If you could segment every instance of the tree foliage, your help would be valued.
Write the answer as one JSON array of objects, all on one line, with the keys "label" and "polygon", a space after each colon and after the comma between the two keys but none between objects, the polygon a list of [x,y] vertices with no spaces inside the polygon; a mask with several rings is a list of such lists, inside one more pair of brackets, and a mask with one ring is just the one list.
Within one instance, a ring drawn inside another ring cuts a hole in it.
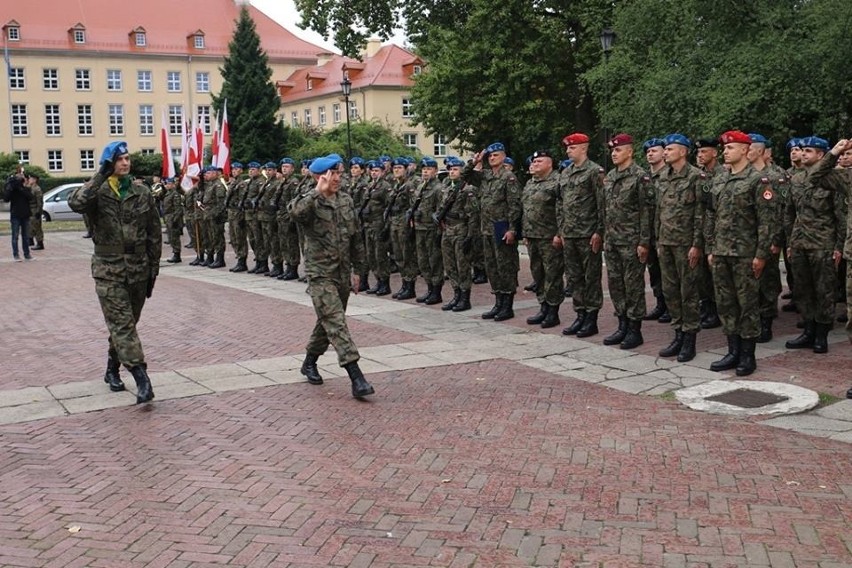
[{"label": "tree foliage", "polygon": [[[0,152],[0,184],[4,183],[7,177],[17,172],[18,171],[19,163],[17,155],[13,154]],[[33,173],[39,176],[41,181],[50,177],[48,173],[41,167],[32,165],[24,165],[24,172]]]},{"label": "tree foliage", "polygon": [[[352,156],[360,156],[366,159],[374,158],[385,153],[395,156],[410,155],[415,151],[403,144],[399,135],[377,121],[359,121],[351,124]],[[347,156],[347,132],[346,125],[344,124],[316,135],[305,136],[301,144],[288,149],[287,155],[296,159],[311,158],[336,153],[342,156]]]},{"label": "tree foliage", "polygon": [[131,173],[135,176],[141,176],[145,177],[161,174],[162,170],[163,155],[161,153],[149,154],[144,154],[140,152],[136,152],[130,154],[131,166]]}]

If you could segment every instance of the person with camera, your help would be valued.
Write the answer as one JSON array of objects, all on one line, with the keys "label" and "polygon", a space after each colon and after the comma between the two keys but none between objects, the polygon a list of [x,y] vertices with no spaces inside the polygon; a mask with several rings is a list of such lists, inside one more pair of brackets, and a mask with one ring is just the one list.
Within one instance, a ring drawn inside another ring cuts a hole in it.
[{"label": "person with camera", "polygon": [[12,251],[15,262],[21,260],[18,247],[18,236],[20,233],[25,260],[31,260],[29,241],[29,228],[31,213],[30,202],[32,198],[31,190],[24,183],[23,171],[9,176],[5,184],[3,194],[3,200],[10,203],[10,219],[12,235]]},{"label": "person with camera", "polygon": [[109,333],[109,345],[107,369],[104,378],[111,391],[121,391],[126,388],[118,375],[121,363],[129,370],[137,385],[137,404],[148,402],[154,398],[141,343],[136,328],[146,299],[151,297],[158,272],[162,248],[162,237],[157,206],[151,191],[146,185],[134,181],[130,173],[131,163],[127,143],[117,140],[106,146],[101,155],[99,172],[87,183],[74,191],[69,198],[70,209],[87,215],[92,227],[94,250],[91,267],[97,294]]}]

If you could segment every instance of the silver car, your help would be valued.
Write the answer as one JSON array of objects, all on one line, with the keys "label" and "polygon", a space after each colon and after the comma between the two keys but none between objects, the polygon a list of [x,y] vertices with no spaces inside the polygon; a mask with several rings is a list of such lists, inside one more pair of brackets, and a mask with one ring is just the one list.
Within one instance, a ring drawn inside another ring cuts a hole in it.
[{"label": "silver car", "polygon": [[43,221],[62,220],[82,220],[82,215],[71,210],[68,204],[68,200],[72,192],[77,188],[82,186],[82,183],[72,183],[62,185],[50,190],[44,194],[44,201],[42,217]]}]

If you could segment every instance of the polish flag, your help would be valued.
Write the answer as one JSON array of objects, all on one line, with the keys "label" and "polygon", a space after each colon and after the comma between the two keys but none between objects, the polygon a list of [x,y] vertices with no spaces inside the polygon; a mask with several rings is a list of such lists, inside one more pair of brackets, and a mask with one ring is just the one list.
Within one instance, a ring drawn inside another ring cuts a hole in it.
[{"label": "polish flag", "polygon": [[215,167],[219,167],[218,159],[219,145],[219,116],[217,112],[213,129],[211,149],[211,166]]},{"label": "polish flag", "polygon": [[226,177],[230,177],[231,172],[230,167],[230,144],[229,127],[227,115],[227,101],[224,102],[221,130],[219,135],[217,155],[218,157],[217,166],[223,169],[223,172]]},{"label": "polish flag", "polygon": [[190,133],[187,132],[187,126],[185,121],[182,121],[181,130],[182,130],[181,135],[182,144],[181,151],[181,172],[182,170],[181,187],[187,191],[192,188],[193,184],[189,171],[190,157],[191,152],[190,147],[191,138],[193,138]]},{"label": "polish flag", "polygon": [[169,139],[165,114],[162,110],[161,121],[162,126],[161,131],[161,152],[163,156],[162,171],[161,173],[163,178],[172,178],[176,176],[175,166]]}]

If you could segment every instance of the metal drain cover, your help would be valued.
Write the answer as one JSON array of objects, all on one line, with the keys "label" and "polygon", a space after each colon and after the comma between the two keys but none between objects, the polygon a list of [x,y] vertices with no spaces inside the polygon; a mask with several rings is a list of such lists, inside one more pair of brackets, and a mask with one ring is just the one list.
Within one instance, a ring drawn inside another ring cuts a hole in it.
[{"label": "metal drain cover", "polygon": [[738,388],[740,389],[731,390],[714,396],[706,397],[705,400],[727,404],[743,408],[753,409],[788,401],[790,397],[782,396],[773,393],[745,388]]}]

